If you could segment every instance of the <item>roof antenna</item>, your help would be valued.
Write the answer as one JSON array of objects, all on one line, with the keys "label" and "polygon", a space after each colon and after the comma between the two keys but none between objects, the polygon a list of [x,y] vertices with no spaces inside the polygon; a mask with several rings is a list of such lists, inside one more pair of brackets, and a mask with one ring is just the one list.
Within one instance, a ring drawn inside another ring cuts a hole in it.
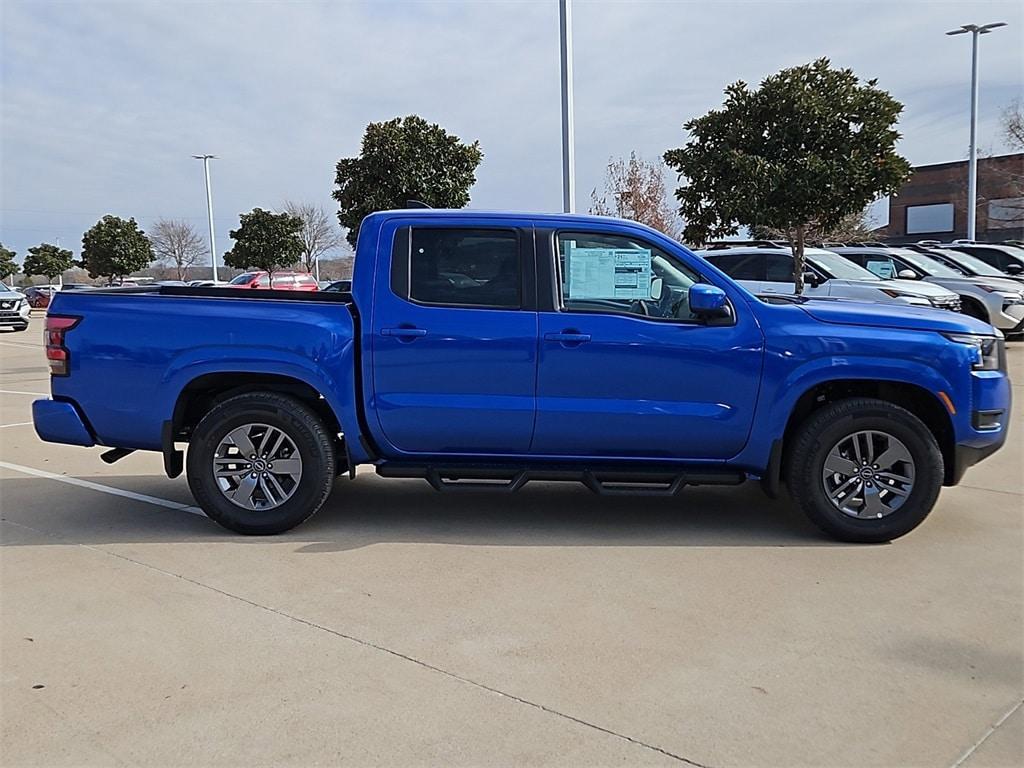
[{"label": "roof antenna", "polygon": [[429,209],[433,207],[422,201],[415,199],[408,199],[406,205],[407,209]]}]

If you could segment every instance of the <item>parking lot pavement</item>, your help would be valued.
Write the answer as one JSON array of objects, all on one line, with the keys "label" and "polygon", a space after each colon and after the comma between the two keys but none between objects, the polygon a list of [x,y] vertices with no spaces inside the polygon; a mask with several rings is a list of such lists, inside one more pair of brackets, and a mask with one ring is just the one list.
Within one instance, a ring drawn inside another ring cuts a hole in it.
[{"label": "parking lot pavement", "polygon": [[[944,493],[922,528],[889,546],[854,546],[829,542],[783,502],[767,502],[755,488],[686,490],[679,499],[597,497],[576,486],[538,485],[515,495],[437,495],[420,481],[385,481],[365,471],[354,481],[340,480],[325,510],[294,532],[274,538],[238,538],[196,513],[184,479],[167,480],[156,455],[136,454],[108,467],[94,450],[42,444],[27,425],[32,394],[48,390],[37,319],[28,333],[0,335],[0,598],[0,763],[6,765],[373,765],[689,765],[1000,766],[1024,762],[1024,561],[1023,417],[1018,407],[1008,446]],[[1024,381],[1024,344],[1009,352],[1013,380]]]}]

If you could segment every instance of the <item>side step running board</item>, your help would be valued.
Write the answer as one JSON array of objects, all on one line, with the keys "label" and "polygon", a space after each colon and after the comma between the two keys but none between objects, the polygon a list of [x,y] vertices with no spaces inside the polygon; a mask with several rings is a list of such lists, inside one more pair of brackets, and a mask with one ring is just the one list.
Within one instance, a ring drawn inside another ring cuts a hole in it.
[{"label": "side step running board", "polygon": [[571,481],[580,482],[596,494],[609,496],[618,495],[675,496],[687,485],[738,485],[746,480],[746,474],[737,470],[700,467],[669,469],[648,469],[630,470],[589,467],[527,468],[506,467],[498,465],[432,465],[428,466],[391,462],[384,462],[375,469],[380,476],[395,478],[423,478],[438,492],[458,492],[488,490],[509,493],[517,491],[530,481]]}]

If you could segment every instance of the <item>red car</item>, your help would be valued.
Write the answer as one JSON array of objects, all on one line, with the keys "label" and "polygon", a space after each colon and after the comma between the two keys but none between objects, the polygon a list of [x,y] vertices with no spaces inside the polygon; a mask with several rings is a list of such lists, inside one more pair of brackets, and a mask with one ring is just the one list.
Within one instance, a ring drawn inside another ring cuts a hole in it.
[{"label": "red car", "polygon": [[306,291],[319,291],[319,285],[311,274],[298,272],[273,272],[272,284],[269,273],[262,271],[241,274],[230,281],[229,286],[243,288]]}]

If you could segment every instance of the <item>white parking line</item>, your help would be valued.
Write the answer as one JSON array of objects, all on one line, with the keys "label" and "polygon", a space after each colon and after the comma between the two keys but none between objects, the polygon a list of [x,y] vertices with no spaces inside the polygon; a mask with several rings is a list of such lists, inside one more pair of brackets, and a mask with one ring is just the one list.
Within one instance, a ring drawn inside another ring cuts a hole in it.
[{"label": "white parking line", "polygon": [[0,425],[0,429],[5,428],[23,426],[30,425],[34,423],[31,421],[24,422],[7,424]]},{"label": "white parking line", "polygon": [[49,397],[50,395],[47,393],[31,392],[26,391],[8,390],[0,390],[0,394],[26,395],[27,396]]},{"label": "white parking line", "polygon": [[181,503],[147,495],[124,490],[80,479],[20,465],[0,461],[0,468],[28,475],[60,482],[71,485],[147,503],[197,515],[206,516],[200,508]]}]

